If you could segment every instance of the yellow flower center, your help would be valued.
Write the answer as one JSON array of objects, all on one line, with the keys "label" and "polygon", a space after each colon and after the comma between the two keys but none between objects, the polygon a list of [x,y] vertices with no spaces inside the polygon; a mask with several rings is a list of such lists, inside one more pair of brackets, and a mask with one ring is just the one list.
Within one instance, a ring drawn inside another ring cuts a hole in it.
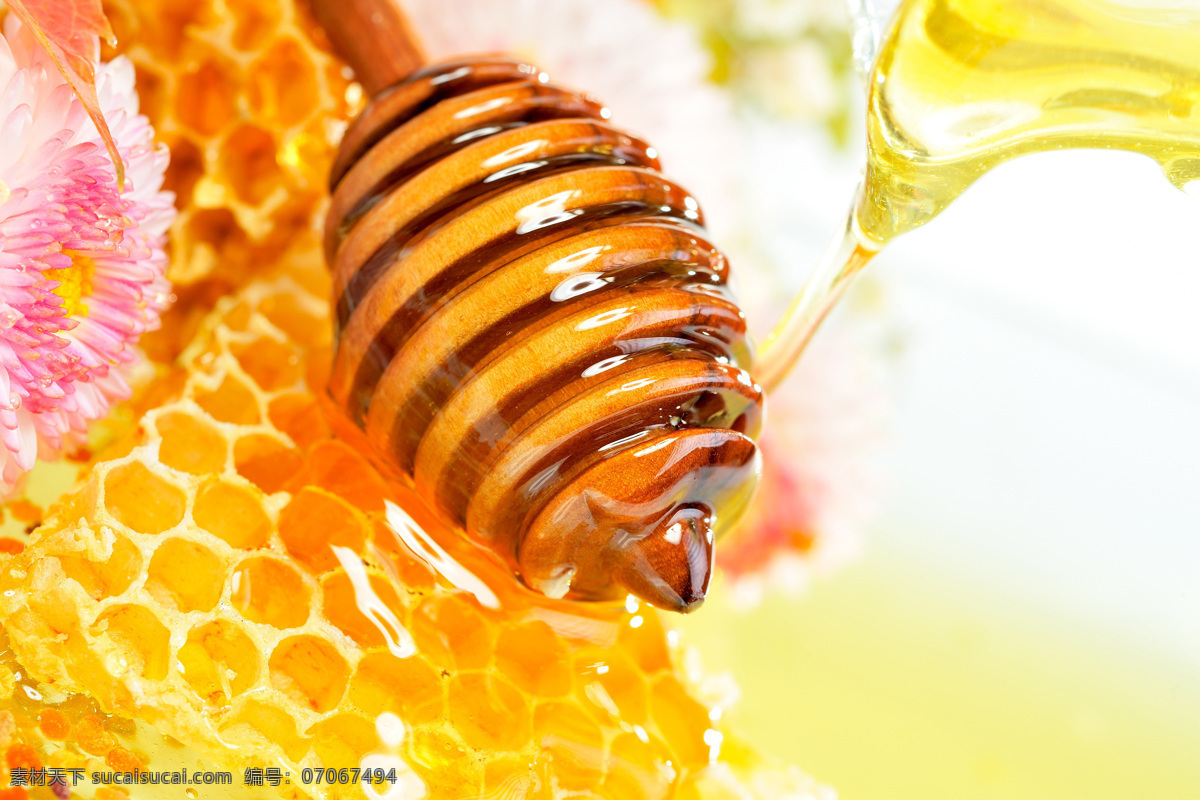
[{"label": "yellow flower center", "polygon": [[11,191],[5,183],[4,181],[0,180],[0,205],[2,205],[8,200],[11,195]]},{"label": "yellow flower center", "polygon": [[62,269],[48,270],[43,273],[46,278],[59,282],[59,286],[52,291],[62,299],[66,314],[70,317],[87,317],[88,308],[84,300],[91,295],[93,288],[92,280],[95,272],[95,264],[92,259],[79,255],[72,255],[72,266]]}]

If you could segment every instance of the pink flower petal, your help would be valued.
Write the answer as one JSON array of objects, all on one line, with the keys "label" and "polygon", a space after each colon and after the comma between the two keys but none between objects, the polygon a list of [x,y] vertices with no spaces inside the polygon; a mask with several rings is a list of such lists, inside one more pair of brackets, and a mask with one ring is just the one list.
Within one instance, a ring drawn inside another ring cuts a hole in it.
[{"label": "pink flower petal", "polygon": [[115,368],[135,359],[134,343],[145,330],[154,327],[170,293],[165,278],[164,234],[174,217],[173,195],[160,190],[168,157],[145,117],[139,115],[132,65],[123,58],[97,67],[97,97],[122,155],[129,180],[118,195],[113,168],[102,141],[81,103],[14,15],[6,17],[0,42],[0,271],[0,494],[4,494],[37,459],[83,437],[89,421],[106,415],[112,403],[129,395],[129,387]]}]

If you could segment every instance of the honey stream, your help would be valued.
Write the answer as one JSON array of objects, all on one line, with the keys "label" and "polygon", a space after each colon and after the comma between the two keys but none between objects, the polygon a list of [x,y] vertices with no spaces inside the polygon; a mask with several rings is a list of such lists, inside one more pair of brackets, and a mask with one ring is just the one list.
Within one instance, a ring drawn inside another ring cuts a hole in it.
[{"label": "honey stream", "polygon": [[853,278],[889,241],[930,221],[989,170],[1019,155],[1071,148],[1123,149],[1153,157],[1173,185],[1190,193],[1200,189],[1200,2],[1179,0],[1173,5],[1093,0],[905,0],[892,21],[869,78],[866,168],[845,224],[799,297],[765,344],[757,376],[764,389],[778,384]]}]

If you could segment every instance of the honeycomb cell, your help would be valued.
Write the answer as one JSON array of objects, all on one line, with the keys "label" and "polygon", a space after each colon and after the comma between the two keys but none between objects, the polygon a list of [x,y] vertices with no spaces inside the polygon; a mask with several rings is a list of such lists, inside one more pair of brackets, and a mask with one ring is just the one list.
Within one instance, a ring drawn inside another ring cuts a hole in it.
[{"label": "honeycomb cell", "polygon": [[239,226],[235,215],[228,208],[206,208],[196,210],[190,215],[187,225],[187,238],[211,245],[214,251],[224,252],[239,246],[248,246],[245,233]]},{"label": "honeycomb cell", "polygon": [[373,538],[368,544],[368,554],[375,560],[382,565],[389,576],[397,585],[403,587],[407,599],[410,604],[422,597],[432,593],[436,584],[435,576],[429,565],[417,558],[397,541],[395,534],[383,519],[372,519]]},{"label": "honeycomb cell", "polygon": [[262,505],[262,496],[250,488],[217,478],[211,478],[202,485],[196,496],[193,511],[193,518],[197,526],[223,540],[232,547],[249,550],[263,547],[268,544],[272,523]]},{"label": "honeycomb cell", "polygon": [[444,680],[440,672],[419,656],[399,658],[386,651],[366,654],[358,664],[349,684],[348,699],[357,709],[374,714],[390,711],[414,726],[434,721],[442,715],[444,707],[443,688]]},{"label": "honeycomb cell", "polygon": [[296,494],[280,514],[279,525],[280,536],[291,555],[318,573],[334,569],[339,563],[331,548],[335,546],[344,547],[354,552],[361,552],[366,538],[366,529],[353,507],[334,495],[313,487],[305,487]]},{"label": "honeycomb cell", "polygon": [[207,703],[222,707],[254,685],[258,678],[260,656],[252,639],[233,622],[226,620],[217,620],[197,627],[190,631],[186,642],[180,649],[177,656],[185,679],[197,694]]},{"label": "honeycomb cell", "polygon": [[309,116],[312,107],[318,99],[319,90],[315,66],[297,41],[289,39],[282,39],[271,46],[250,68],[249,96],[252,108],[264,116],[271,117],[288,126],[303,122]]},{"label": "honeycomb cell", "polygon": [[[313,120],[300,131],[290,131],[284,134],[280,143],[281,149],[279,156],[280,166],[292,175],[302,175],[309,170],[312,163],[324,162],[331,138],[340,135],[340,128],[337,124],[322,120]],[[277,218],[288,217],[298,218],[308,214],[317,193],[298,191],[290,195],[281,204],[276,214]]]},{"label": "honeycomb cell", "polygon": [[231,307],[222,310],[220,317],[220,324],[231,331],[245,332],[254,318],[254,310],[250,304],[245,302],[234,302]]},{"label": "honeycomb cell", "polygon": [[327,439],[329,435],[329,426],[319,406],[309,394],[287,393],[274,398],[268,406],[268,418],[277,429],[288,436],[298,447],[306,448]]},{"label": "honeycomb cell", "polygon": [[195,388],[194,401],[216,420],[241,425],[256,425],[261,419],[256,395],[240,380],[231,376],[226,376],[214,391],[210,391],[200,387]]},{"label": "honeycomb cell", "polygon": [[260,204],[281,188],[284,177],[277,160],[277,146],[274,138],[270,132],[256,125],[243,124],[233,131],[223,144],[220,154],[220,168],[223,179],[233,190],[237,197],[244,202],[253,205]]},{"label": "honeycomb cell", "polygon": [[[160,72],[143,64],[134,64],[135,76],[140,112],[150,118],[155,119],[161,118],[167,101],[167,88],[166,81]],[[171,147],[172,153],[172,161],[174,161],[174,147]]]},{"label": "honeycomb cell", "polygon": [[250,748],[271,750],[276,745],[293,761],[299,761],[308,749],[308,742],[298,734],[294,718],[286,711],[268,703],[249,699],[233,713],[219,726],[223,741],[236,745],[242,742]]},{"label": "honeycomb cell", "polygon": [[236,63],[215,54],[211,56],[182,74],[179,79],[179,88],[176,96],[175,115],[180,122],[194,133],[204,136],[211,136],[224,129],[237,115],[238,75]]},{"label": "honeycomb cell", "polygon": [[[252,261],[254,250],[249,237],[231,210],[224,207],[194,209],[181,216],[181,231],[174,240],[177,254],[168,276],[174,281],[182,283],[195,283],[201,278],[219,274],[223,277],[238,270],[245,271]],[[197,197],[211,191],[213,179],[205,174],[195,184],[193,191]]]},{"label": "honeycomb cell", "polygon": [[294,347],[269,338],[263,337],[249,344],[234,344],[230,346],[230,351],[239,362],[244,372],[264,391],[274,391],[295,386],[302,377],[299,354]]},{"label": "honeycomb cell", "polygon": [[125,536],[118,534],[113,539],[111,554],[103,562],[76,555],[64,554],[56,555],[66,576],[78,582],[89,595],[96,600],[119,595],[126,591],[141,572],[143,562],[140,552]]},{"label": "honeycomb cell", "polygon": [[494,650],[493,629],[469,601],[456,594],[424,601],[412,614],[410,628],[418,650],[435,664],[447,669],[463,670],[484,668],[490,661]]},{"label": "honeycomb cell", "polygon": [[239,50],[252,51],[260,49],[262,44],[275,34],[280,22],[280,9],[272,3],[255,2],[257,3],[232,3],[227,6],[234,20],[235,25],[231,38],[232,45]]},{"label": "honeycomb cell", "polygon": [[350,445],[337,440],[325,439],[314,444],[308,452],[302,477],[305,483],[320,487],[336,495],[362,511],[383,511],[385,498],[389,496],[389,488],[378,472],[363,455],[355,451]]},{"label": "honeycomb cell", "polygon": [[348,680],[349,668],[344,659],[330,643],[314,636],[300,635],[283,640],[272,653],[269,662],[271,682],[275,688],[299,703],[321,713],[328,711],[336,706],[344,694]]},{"label": "honeycomb cell", "polygon": [[313,741],[313,750],[324,766],[336,768],[357,766],[363,754],[378,748],[379,740],[372,722],[356,714],[340,713],[314,724],[306,733]]},{"label": "honeycomb cell", "polygon": [[235,468],[239,475],[257,486],[265,493],[272,494],[281,490],[303,464],[303,456],[294,448],[281,441],[278,437],[265,434],[250,434],[240,438],[235,442],[234,451]]},{"label": "honeycomb cell", "polygon": [[215,341],[201,351],[193,361],[197,374],[203,374],[211,376],[218,374],[223,366],[224,366],[220,359],[222,352],[222,346]]},{"label": "honeycomb cell", "polygon": [[141,461],[132,461],[114,467],[108,474],[105,481],[105,505],[112,516],[133,531],[148,534],[158,534],[172,528],[182,520],[186,506],[186,496],[180,489],[153,472]]},{"label": "honeycomb cell", "polygon": [[580,690],[593,707],[629,724],[645,725],[647,720],[648,690],[645,678],[628,656],[614,649],[588,649],[576,658],[576,669]]},{"label": "honeycomb cell", "polygon": [[155,426],[162,438],[158,459],[165,464],[180,471],[198,475],[221,471],[224,467],[227,449],[224,437],[214,426],[195,416],[181,411],[162,415],[155,420]]},{"label": "honeycomb cell", "polygon": [[447,706],[448,718],[468,745],[480,751],[513,751],[521,749],[528,743],[531,735],[529,709],[524,697],[513,685],[501,677],[482,673],[459,673],[448,681]]},{"label": "honeycomb cell", "polygon": [[697,766],[707,763],[709,759],[709,746],[704,742],[705,734],[711,725],[707,710],[689,695],[678,679],[672,675],[662,675],[654,681],[651,691],[652,712],[655,724],[665,740],[669,742],[680,763],[686,766]]},{"label": "honeycomb cell", "polygon": [[184,45],[189,39],[189,31],[195,28],[211,26],[216,20],[211,8],[206,4],[197,4],[188,0],[160,0],[154,4],[153,13],[140,16],[141,28],[138,32],[138,40],[145,44],[158,58],[168,62],[178,59],[183,51]]},{"label": "honeycomb cell", "polygon": [[633,800],[663,800],[671,795],[671,783],[668,777],[676,772],[672,765],[672,756],[657,739],[643,738],[633,733],[621,733],[612,740],[603,786],[606,797],[618,797]]},{"label": "honeycomb cell", "polygon": [[594,787],[597,775],[603,773],[606,760],[604,736],[597,721],[573,703],[551,701],[539,704],[534,713],[533,722],[534,741],[546,758],[555,778],[555,783],[565,789],[582,791]]},{"label": "honeycomb cell", "polygon": [[[368,576],[366,587],[356,587],[344,570],[338,570],[322,579],[323,604],[322,610],[325,617],[336,627],[365,649],[384,646],[407,639],[407,632],[403,627],[404,610],[391,585],[375,576]],[[364,606],[370,613],[370,617],[364,612]]]},{"label": "honeycomb cell", "polygon": [[501,633],[496,646],[496,668],[524,691],[534,696],[551,697],[562,695],[570,691],[572,679],[569,652],[565,644],[544,621],[537,620],[507,628]]},{"label": "honeycomb cell", "polygon": [[[44,531],[58,530],[79,524],[87,525],[89,519],[95,512],[99,495],[98,487],[96,481],[88,481],[62,497],[52,509],[42,527]],[[114,456],[119,459],[124,456]]]},{"label": "honeycomb cell", "polygon": [[[177,202],[186,203],[191,201],[194,188],[205,173],[205,167],[203,151],[189,139],[181,137],[168,141],[171,157],[164,178],[163,188],[176,194]],[[139,93],[144,99],[145,95],[139,89]],[[139,73],[139,88],[142,80]]]},{"label": "honeycomb cell", "polygon": [[257,310],[270,322],[281,330],[288,338],[304,348],[326,343],[329,339],[327,328],[303,303],[301,297],[291,294],[282,294],[268,298]]},{"label": "honeycomb cell", "polygon": [[299,627],[307,622],[309,615],[309,589],[294,567],[277,558],[269,557],[247,559],[238,565],[231,578],[231,603],[246,619],[280,629]]},{"label": "honeycomb cell", "polygon": [[671,669],[672,665],[671,654],[667,644],[667,636],[660,616],[651,609],[643,606],[642,610],[619,628],[617,645],[619,649],[629,654],[637,666],[648,675]]},{"label": "honeycomb cell", "polygon": [[204,546],[186,539],[173,538],[163,541],[155,551],[150,563],[145,586],[148,592],[165,607],[185,613],[193,611],[208,611],[215,607],[221,596],[224,580],[224,565],[222,560]]},{"label": "honeycomb cell", "polygon": [[421,776],[426,785],[428,798],[475,798],[479,796],[483,775],[481,759],[471,757],[465,742],[453,729],[444,725],[416,727],[412,734],[411,758],[420,769]]},{"label": "honeycomb cell", "polygon": [[169,655],[169,632],[159,619],[146,607],[135,605],[119,605],[108,608],[98,618],[92,628],[92,635],[106,634],[119,653],[117,663],[109,662],[110,671],[115,667],[123,673],[153,680],[162,680],[167,674]]}]

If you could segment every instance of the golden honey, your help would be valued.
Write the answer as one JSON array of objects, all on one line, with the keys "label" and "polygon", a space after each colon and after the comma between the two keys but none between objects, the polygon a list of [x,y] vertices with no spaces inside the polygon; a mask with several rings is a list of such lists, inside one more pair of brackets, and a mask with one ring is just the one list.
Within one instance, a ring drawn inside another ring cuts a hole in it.
[{"label": "golden honey", "polygon": [[857,227],[870,241],[881,244],[932,219],[985,172],[1018,155],[1068,148],[1127,149],[1154,158],[1172,184],[1182,189],[1200,178],[1200,8],[1195,5],[1121,2],[1117,0],[911,0],[903,5],[879,55],[870,89],[867,172],[856,213]]},{"label": "golden honey", "polygon": [[693,693],[656,612],[631,601],[624,606],[583,606],[522,590],[497,558],[446,529],[411,490],[386,479],[367,460],[355,430],[313,389],[326,381],[331,330],[325,283],[314,260],[301,260],[221,301],[183,357],[179,396],[146,413],[134,435],[92,468],[84,482],[55,506],[21,553],[7,557],[0,574],[6,664],[39,693],[0,701],[0,747],[18,747],[13,756],[158,770],[171,752],[234,771],[237,786],[245,766],[283,765],[294,777],[292,787],[254,789],[254,796],[358,797],[371,791],[355,786],[297,786],[303,769],[389,765],[430,798],[509,796],[554,797],[569,787],[613,798],[722,797],[748,780],[808,788],[807,780],[759,761],[738,746]]},{"label": "golden honey", "polygon": [[889,240],[929,222],[987,171],[1019,155],[1072,148],[1122,149],[1144,154],[1157,162],[1172,185],[1193,192],[1200,182],[1200,8],[1193,3],[1149,3],[1103,0],[907,0],[898,8],[869,78],[866,171],[846,225],[792,309],[765,345],[758,378],[767,389],[778,383],[849,282]]}]

